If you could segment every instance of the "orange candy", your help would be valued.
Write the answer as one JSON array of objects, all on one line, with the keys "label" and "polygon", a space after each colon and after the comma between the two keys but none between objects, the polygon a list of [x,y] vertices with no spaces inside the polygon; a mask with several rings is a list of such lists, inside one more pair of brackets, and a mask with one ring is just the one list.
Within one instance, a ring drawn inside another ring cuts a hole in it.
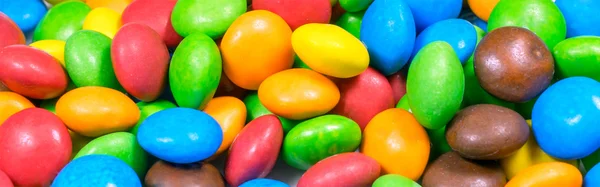
[{"label": "orange candy", "polygon": [[121,14],[124,10],[133,0],[85,0],[86,4],[92,9],[100,7],[106,7],[114,10]]},{"label": "orange candy", "polygon": [[258,95],[259,99],[267,109],[275,114],[288,119],[297,120],[306,119],[325,114],[334,108],[340,100],[340,92],[336,85],[326,77],[312,70],[296,68],[282,71],[267,78],[260,86],[258,90]]},{"label": "orange candy", "polygon": [[292,48],[291,41],[292,30],[282,18],[275,14],[264,10],[258,10],[245,13],[235,20],[229,28],[221,41],[220,47],[223,60],[223,69],[228,78],[235,84],[242,88],[250,90],[257,90],[259,86],[267,77],[278,72],[292,67],[294,59],[294,52]]},{"label": "orange candy", "polygon": [[103,87],[89,86],[74,89],[63,95],[56,103],[56,113],[69,128],[79,134],[90,137],[96,137],[113,132],[124,131],[134,126],[140,118],[140,110],[134,102],[124,94],[116,90]]},{"label": "orange candy", "polygon": [[487,22],[490,15],[493,9],[500,0],[467,0],[469,5],[469,6],[475,15],[479,17],[481,19]]},{"label": "orange candy", "polygon": [[211,99],[204,109],[204,112],[212,117],[218,122],[221,127],[223,131],[223,140],[220,147],[215,155],[219,155],[228,149],[235,138],[238,134],[243,128],[245,124],[246,118],[246,107],[244,103],[239,99],[234,97],[228,96],[218,97]]},{"label": "orange candy", "polygon": [[29,108],[34,108],[35,106],[26,98],[16,93],[7,91],[0,91],[0,127],[4,121],[9,117],[14,114],[24,109]]},{"label": "orange candy", "polygon": [[560,162],[547,162],[545,163],[537,164],[529,167],[521,171],[507,183],[505,187],[544,187],[548,186],[567,187],[582,187],[582,176],[578,169],[572,165],[566,163]]},{"label": "orange candy", "polygon": [[363,137],[360,152],[373,158],[382,166],[382,174],[396,174],[404,176],[416,181],[420,178],[424,171],[429,158],[430,148],[430,142],[427,134],[425,130],[416,120],[413,115],[405,110],[397,108],[393,108],[384,111],[376,115],[367,125],[363,133]]}]

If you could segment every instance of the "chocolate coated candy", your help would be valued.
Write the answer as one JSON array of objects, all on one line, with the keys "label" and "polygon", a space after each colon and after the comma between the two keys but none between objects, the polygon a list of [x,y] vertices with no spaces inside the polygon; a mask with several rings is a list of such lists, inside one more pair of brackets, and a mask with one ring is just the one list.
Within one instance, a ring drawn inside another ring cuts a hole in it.
[{"label": "chocolate coated candy", "polygon": [[223,179],[219,171],[212,165],[207,163],[201,164],[179,165],[175,165],[163,161],[159,161],[154,164],[147,173],[145,180],[145,184],[150,187],[171,186],[185,186],[208,187],[225,187]]},{"label": "chocolate coated candy", "polygon": [[434,162],[433,162],[425,172],[422,182],[422,187],[456,187],[467,186],[490,187],[504,186],[506,183],[506,177],[499,165],[494,161],[482,161],[478,162],[469,160],[461,157],[457,152],[450,152],[441,156]]}]

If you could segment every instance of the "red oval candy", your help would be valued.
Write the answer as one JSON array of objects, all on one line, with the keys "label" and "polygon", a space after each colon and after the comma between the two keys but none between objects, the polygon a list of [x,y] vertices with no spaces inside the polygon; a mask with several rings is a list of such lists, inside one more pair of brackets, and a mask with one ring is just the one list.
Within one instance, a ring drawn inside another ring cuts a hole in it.
[{"label": "red oval candy", "polygon": [[12,187],[14,186],[11,181],[9,177],[2,171],[0,169],[0,186],[5,187]]},{"label": "red oval candy", "polygon": [[171,14],[177,0],[136,0],[127,6],[122,15],[122,20],[123,24],[135,22],[144,24],[150,27],[158,33],[161,37],[165,44],[169,47],[175,47],[181,42],[182,38],[174,29],[171,22]]},{"label": "red oval candy", "polygon": [[330,0],[281,0],[277,1],[269,0],[253,0],[252,7],[255,10],[267,10],[272,12],[282,17],[293,30],[305,24],[310,23],[329,23],[332,12]]},{"label": "red oval candy", "polygon": [[1,12],[0,13],[0,49],[5,47],[6,46],[17,44],[25,44],[25,37],[23,33],[15,23],[5,14]]},{"label": "red oval candy", "polygon": [[394,99],[394,103],[398,103],[402,97],[406,94],[406,83],[407,77],[406,72],[400,71],[398,72],[393,74],[388,77],[388,80],[392,88]]},{"label": "red oval candy", "polygon": [[344,153],[332,156],[320,161],[305,172],[299,180],[297,187],[322,187],[345,186],[370,186],[379,177],[381,168],[377,161],[360,153],[354,152]]}]

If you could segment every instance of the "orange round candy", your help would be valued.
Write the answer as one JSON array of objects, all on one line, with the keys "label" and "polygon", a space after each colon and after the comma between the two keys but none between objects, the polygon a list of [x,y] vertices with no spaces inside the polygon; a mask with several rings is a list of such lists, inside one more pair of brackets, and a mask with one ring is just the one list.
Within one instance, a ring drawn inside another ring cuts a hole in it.
[{"label": "orange round candy", "polygon": [[77,88],[66,93],[56,102],[56,113],[69,128],[79,134],[90,137],[96,137],[113,132],[124,131],[134,126],[140,118],[140,110],[134,102],[124,94],[116,90],[103,87],[89,86]]},{"label": "orange round candy", "polygon": [[221,145],[217,151],[215,155],[219,155],[228,149],[238,134],[243,128],[245,124],[246,118],[246,107],[244,103],[239,99],[234,97],[228,96],[222,97],[217,97],[210,100],[206,106],[203,111],[215,119],[221,127],[223,131],[223,139]]},{"label": "orange round candy", "polygon": [[221,41],[220,47],[223,60],[223,69],[228,78],[235,84],[242,88],[250,90],[257,90],[260,84],[268,77],[278,72],[292,67],[294,60],[294,52],[292,48],[291,41],[292,30],[281,17],[271,12],[263,10],[258,10],[245,13],[235,20],[229,28]]},{"label": "orange round candy", "polygon": [[28,99],[16,93],[7,91],[0,91],[0,127],[2,124],[7,118],[16,113],[27,108],[31,108],[35,107]]},{"label": "orange round candy", "polygon": [[382,172],[385,174],[396,174],[404,176],[416,181],[420,178],[424,171],[429,158],[430,148],[430,142],[427,134],[425,130],[417,121],[412,114],[403,109],[393,108],[379,113],[368,123],[363,133],[363,137],[360,152],[373,158],[382,166]]},{"label": "orange round candy", "polygon": [[259,99],[268,110],[282,117],[294,120],[301,120],[325,114],[334,108],[340,100],[340,92],[336,85],[326,77],[316,72],[306,69],[296,68],[294,69],[284,70],[269,77],[261,84],[258,90],[258,95]]},{"label": "orange round candy", "polygon": [[487,22],[490,15],[492,11],[496,5],[500,0],[467,0],[469,5],[469,6],[475,15],[481,19]]},{"label": "orange round candy", "polygon": [[521,171],[507,183],[505,187],[542,187],[546,186],[575,187],[582,187],[582,176],[578,169],[574,166],[566,163],[560,162],[547,162],[545,163],[537,164],[529,167]]}]

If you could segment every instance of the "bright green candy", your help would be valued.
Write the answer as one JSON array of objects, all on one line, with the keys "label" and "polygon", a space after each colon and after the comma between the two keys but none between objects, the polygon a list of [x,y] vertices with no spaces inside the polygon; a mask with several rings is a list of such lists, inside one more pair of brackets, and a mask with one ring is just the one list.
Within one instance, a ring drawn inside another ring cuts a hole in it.
[{"label": "bright green candy", "polygon": [[427,129],[426,130],[428,135],[431,143],[432,144],[431,149],[431,153],[429,159],[431,161],[433,161],[443,154],[452,151],[452,150],[448,143],[445,134],[446,130],[445,126],[441,128],[433,130]]},{"label": "bright green candy", "polygon": [[583,165],[585,170],[588,171],[597,164],[600,163],[600,149],[591,154],[586,157],[582,158],[581,161]]},{"label": "bright green candy", "polygon": [[83,147],[77,154],[74,159],[84,156],[88,155],[97,154],[101,154],[114,156],[120,159],[126,163],[131,166],[141,179],[143,179],[148,169],[147,154],[138,143],[136,138],[133,134],[126,132],[117,132],[109,134],[96,138]]},{"label": "bright green candy", "polygon": [[291,166],[300,169],[305,170],[315,164],[319,161],[333,155],[346,152],[352,152],[357,149],[361,141],[361,130],[358,124],[349,118],[337,115],[325,115],[319,117],[313,118],[300,123],[289,132],[285,137],[282,150],[283,159]]},{"label": "bright green candy", "polygon": [[342,8],[348,12],[357,12],[361,11],[366,10],[373,1],[374,0],[339,0],[339,3]]},{"label": "bright green candy", "polygon": [[299,68],[310,69],[310,67],[303,62],[298,56],[299,55],[295,55],[294,57],[294,61],[293,68]]},{"label": "bright green candy", "polygon": [[214,95],[219,84],[222,70],[222,61],[219,49],[214,41],[206,35],[201,33],[196,33],[185,38],[176,49],[172,57],[169,72],[169,82],[174,98],[179,106],[196,109],[202,109]]},{"label": "bright green candy", "polygon": [[363,15],[364,17],[365,11],[361,11],[359,12],[347,12],[342,15],[336,23],[339,26],[350,33],[357,38],[360,38],[360,31]]},{"label": "bright green candy", "polygon": [[566,38],[567,27],[565,19],[559,9],[552,0],[501,0],[492,11],[488,21],[488,31],[507,26],[515,26],[527,28],[533,32],[543,40],[550,49],[554,48],[555,45]]},{"label": "bright green candy", "polygon": [[115,75],[111,58],[111,39],[100,32],[88,30],[82,30],[77,32],[76,32],[66,41],[65,50],[65,64],[67,72],[74,83],[77,87],[92,86],[101,86],[119,90],[123,90]]},{"label": "bright green candy", "polygon": [[157,112],[161,111],[165,109],[174,108],[178,107],[177,106],[169,101],[163,100],[155,100],[157,101],[149,102],[150,103],[144,102],[138,102],[137,105],[139,107],[141,114],[140,113],[140,118],[136,125],[130,130],[131,133],[137,136],[137,134],[139,127],[144,120],[149,116]]},{"label": "bright green candy", "polygon": [[420,187],[422,186],[410,179],[400,175],[392,174],[388,174],[378,178],[373,184],[372,187]]},{"label": "bright green candy", "polygon": [[[259,117],[266,115],[273,114],[273,113],[268,110],[260,101],[258,97],[258,95],[256,91],[250,93],[244,98],[244,102],[247,110],[247,122],[249,122]],[[278,116],[277,116],[281,122],[284,133],[288,133],[293,127],[297,125],[300,121],[292,120]]]},{"label": "bright green candy", "polygon": [[396,106],[396,108],[400,108],[405,110],[411,112],[410,107],[408,95],[404,95],[399,101]]},{"label": "bright green candy", "polygon": [[462,66],[455,52],[449,44],[438,40],[427,45],[420,50],[415,57],[409,69],[407,80],[407,94],[409,98],[409,103],[413,114],[420,124],[429,129],[439,129],[446,125],[460,108],[463,97],[465,84],[465,79]]},{"label": "bright green candy", "polygon": [[235,21],[236,18],[246,12],[247,8],[247,4],[246,0],[178,0],[171,14],[171,19],[173,27],[177,33],[185,38],[186,37],[196,32],[203,33],[212,38],[215,39],[222,37],[231,24]]},{"label": "bright green candy", "polygon": [[600,81],[600,37],[596,36],[579,36],[581,37],[570,38],[558,43],[553,50],[553,55],[556,63],[556,76],[560,79],[577,76],[584,76]]},{"label": "bright green candy", "polygon": [[42,19],[41,19],[36,28],[33,35],[33,41],[45,40],[50,39],[61,40],[65,41],[74,33],[82,29],[84,20],[87,15],[92,9],[84,3],[79,1],[71,1],[69,2],[64,2],[57,5],[50,9]]}]

